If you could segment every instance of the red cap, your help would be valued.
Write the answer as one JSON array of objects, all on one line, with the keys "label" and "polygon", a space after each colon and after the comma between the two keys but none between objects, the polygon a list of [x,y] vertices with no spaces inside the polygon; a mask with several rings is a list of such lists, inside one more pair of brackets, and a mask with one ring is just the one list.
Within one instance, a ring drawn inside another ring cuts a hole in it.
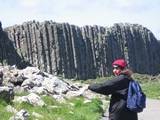
[{"label": "red cap", "polygon": [[123,59],[119,59],[115,60],[112,64],[112,66],[116,65],[122,68],[125,68],[127,66],[127,62]]}]

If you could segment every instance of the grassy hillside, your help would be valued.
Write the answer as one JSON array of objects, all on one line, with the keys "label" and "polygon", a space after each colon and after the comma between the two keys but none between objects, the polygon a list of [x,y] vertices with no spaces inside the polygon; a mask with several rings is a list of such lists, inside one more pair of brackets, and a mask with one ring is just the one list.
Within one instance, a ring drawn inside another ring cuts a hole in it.
[{"label": "grassy hillside", "polygon": [[[26,103],[12,103],[8,104],[10,105],[16,109],[18,111],[22,109],[24,109],[28,111],[30,115],[29,120],[36,120],[34,119],[41,120],[99,120],[103,112],[101,100],[97,99],[93,99],[90,101],[86,102],[84,98],[83,97],[79,97],[68,100],[65,101],[67,102],[61,103],[60,103],[54,100],[52,97],[48,96],[41,96],[41,97],[47,105],[46,105],[42,107],[34,106],[30,104]],[[146,75],[134,74],[133,77],[140,82],[144,91],[148,98],[151,98],[160,99],[160,81],[158,76],[155,77]],[[7,103],[2,100],[0,100],[0,112],[1,120],[8,120],[12,115],[13,117],[13,113],[7,112],[6,108],[8,105]],[[100,78],[84,81],[78,81],[81,82],[86,83],[101,82],[108,79],[110,79],[114,76],[112,76],[108,78]],[[41,117],[37,117],[33,115],[33,112],[35,112],[42,116]],[[24,94],[20,94],[22,95],[18,95],[16,96],[21,96]],[[25,96],[27,94],[25,93],[24,93]]]},{"label": "grassy hillside", "polygon": [[[76,98],[69,100],[64,103],[60,103],[56,101],[51,97],[47,96],[42,96],[42,98],[47,105],[42,107],[34,106],[30,104],[26,103],[20,103],[22,104],[16,103],[11,103],[10,105],[18,110],[24,109],[28,111],[30,115],[29,120],[36,120],[34,119],[43,120],[99,120],[101,115],[103,111],[101,106],[102,104],[102,102],[101,101],[97,99],[93,99],[91,102],[87,102],[85,103],[83,98],[81,97]],[[0,112],[1,120],[7,120],[14,114],[6,111],[7,104],[3,101],[1,101],[0,104]],[[31,113],[35,112],[41,115],[41,117],[38,117],[38,118]]]}]

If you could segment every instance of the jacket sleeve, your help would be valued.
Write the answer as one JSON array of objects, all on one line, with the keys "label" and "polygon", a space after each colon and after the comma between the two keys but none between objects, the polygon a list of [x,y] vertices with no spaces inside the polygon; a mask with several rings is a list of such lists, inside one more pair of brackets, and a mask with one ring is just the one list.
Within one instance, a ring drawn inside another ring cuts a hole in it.
[{"label": "jacket sleeve", "polygon": [[93,84],[88,87],[88,89],[89,89],[95,92],[106,95],[113,94],[113,93],[126,87],[127,83],[127,82],[124,76],[123,75],[119,75],[121,76],[118,76],[111,80],[107,80],[106,82],[97,84]]}]

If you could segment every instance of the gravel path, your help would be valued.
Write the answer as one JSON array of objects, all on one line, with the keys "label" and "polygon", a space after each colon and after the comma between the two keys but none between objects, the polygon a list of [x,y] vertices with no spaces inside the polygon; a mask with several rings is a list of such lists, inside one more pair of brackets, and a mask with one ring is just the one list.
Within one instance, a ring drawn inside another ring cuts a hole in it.
[{"label": "gravel path", "polygon": [[160,120],[160,100],[147,99],[147,104],[145,105],[147,105],[143,112],[141,113],[139,113],[138,117],[139,115],[139,120]]},{"label": "gravel path", "polygon": [[[143,112],[139,113],[138,116],[139,119],[137,120],[160,120],[160,100],[148,99],[147,99],[146,103],[146,107]],[[100,120],[108,120],[108,118],[106,117],[104,117]],[[105,113],[105,116],[108,116],[108,113]]]}]

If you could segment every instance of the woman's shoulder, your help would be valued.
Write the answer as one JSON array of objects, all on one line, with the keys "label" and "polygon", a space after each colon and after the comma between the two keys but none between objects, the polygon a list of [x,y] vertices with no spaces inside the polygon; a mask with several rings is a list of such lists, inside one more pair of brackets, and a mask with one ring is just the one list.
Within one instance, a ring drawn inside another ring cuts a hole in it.
[{"label": "woman's shoulder", "polygon": [[119,80],[128,80],[126,81],[131,80],[132,80],[131,76],[130,76],[126,74],[119,74],[121,75],[117,76]]},{"label": "woman's shoulder", "polygon": [[109,81],[112,82],[114,83],[115,82],[121,82],[128,79],[128,76],[124,74],[120,74],[120,75],[115,77],[111,80]]}]

